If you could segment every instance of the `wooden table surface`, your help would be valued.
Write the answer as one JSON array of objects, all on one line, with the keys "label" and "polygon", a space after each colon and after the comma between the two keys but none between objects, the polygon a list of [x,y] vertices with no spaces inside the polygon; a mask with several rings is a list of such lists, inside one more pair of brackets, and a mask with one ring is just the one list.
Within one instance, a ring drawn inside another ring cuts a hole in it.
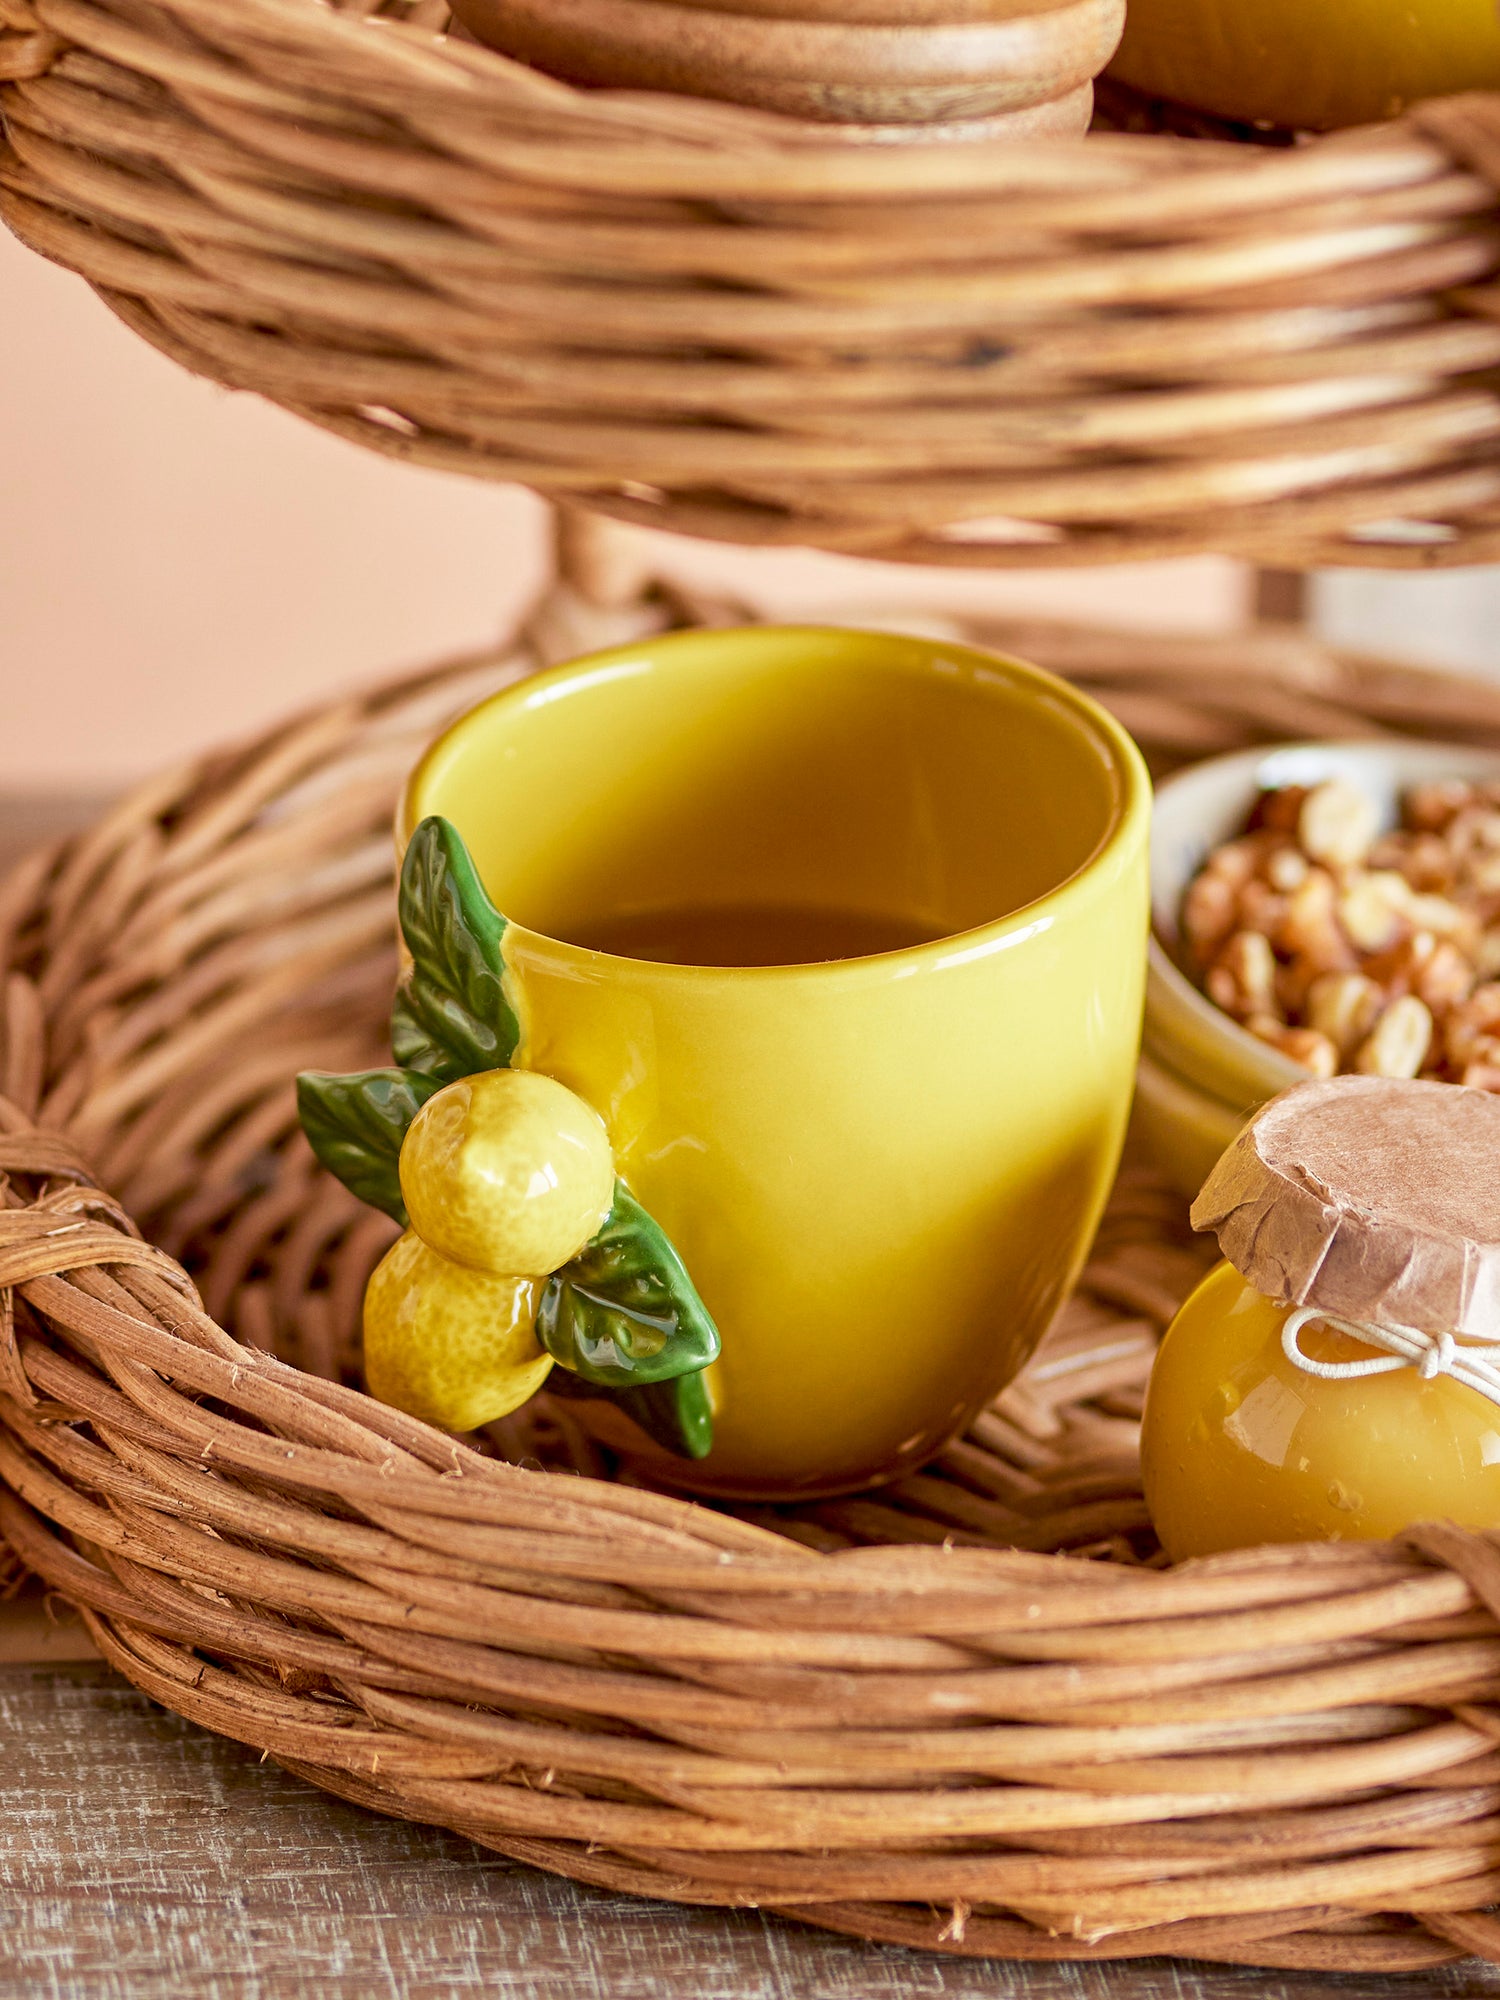
[{"label": "wooden table surface", "polygon": [[1500,1970],[1471,1963],[1391,1981],[1209,1967],[1159,1959],[1104,1966],[1033,1965],[957,1960],[849,1942],[768,1916],[677,1908],[604,1894],[509,1863],[453,1835],[361,1812],[159,1708],[100,1663],[0,1665],[0,1996],[7,2000],[285,2000],[305,1994],[320,2000],[662,2000],[1062,2000],[1334,2000],[1337,1995],[1429,1997],[1500,1994]]},{"label": "wooden table surface", "polygon": [[[30,1590],[0,1613],[0,2000],[441,2000],[890,2000],[1335,2000],[1340,1994],[1407,2000],[1500,1994],[1500,1970],[1472,1963],[1393,1980],[1271,1973],[1153,1960],[1102,1966],[970,1962],[858,1944],[760,1914],[692,1910],[603,1894],[506,1862],[455,1836],[357,1810],[160,1708],[100,1663],[77,1623]],[[0,801],[0,859],[78,819],[83,801]]]}]

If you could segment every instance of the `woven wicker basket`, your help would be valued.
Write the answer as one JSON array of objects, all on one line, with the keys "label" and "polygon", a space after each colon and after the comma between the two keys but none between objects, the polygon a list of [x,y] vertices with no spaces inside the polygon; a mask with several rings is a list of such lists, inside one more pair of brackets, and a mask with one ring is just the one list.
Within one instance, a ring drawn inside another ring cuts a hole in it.
[{"label": "woven wicker basket", "polygon": [[[26,1563],[84,1609],[105,1656],[164,1704],[378,1810],[451,1826],[515,1858],[591,1882],[681,1901],[771,1906],[840,1931],[971,1954],[1094,1959],[1159,1953],[1340,1970],[1413,1969],[1500,1947],[1500,1714],[1500,1545],[1452,1530],[1422,1529],[1402,1544],[1271,1548],[1164,1572],[1142,1509],[1133,1453],[1141,1387],[1157,1332],[1206,1261],[1175,1200],[1137,1170],[1125,1173],[1080,1291],[1029,1374],[927,1471],[875,1495],[793,1510],[717,1511],[595,1476],[611,1470],[545,1398],[510,1424],[511,1462],[482,1456],[369,1401],[352,1386],[358,1298],[391,1229],[316,1170],[295,1128],[289,1076],[304,1063],[349,1068],[378,1055],[392,980],[390,802],[417,745],[457,706],[540,659],[722,610],[660,592],[605,610],[560,586],[513,649],[335,705],[138,791],[89,834],[31,860],[0,887],[0,1305],[0,1525]],[[1130,722],[1159,765],[1272,736],[1399,729],[1500,741],[1500,690],[1335,654],[1293,633],[1163,641],[1031,625],[968,630],[1070,672]]]},{"label": "woven wicker basket", "polygon": [[1500,97],[1452,98],[1386,127],[1285,150],[1159,135],[1008,143],[939,128],[937,140],[806,126],[743,108],[642,93],[582,92],[435,31],[442,0],[204,0],[0,0],[0,214],[29,244],[87,277],[130,325],[199,374],[264,394],[335,432],[406,460],[518,483],[629,519],[703,536],[952,564],[1075,563],[1218,549],[1277,566],[1478,562],[1500,557]]}]

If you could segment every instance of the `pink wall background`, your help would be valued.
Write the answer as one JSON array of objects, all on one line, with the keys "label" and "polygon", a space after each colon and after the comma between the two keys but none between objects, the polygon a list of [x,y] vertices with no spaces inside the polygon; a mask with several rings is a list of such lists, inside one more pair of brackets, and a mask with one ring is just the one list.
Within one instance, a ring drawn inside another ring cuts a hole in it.
[{"label": "pink wall background", "polygon": [[[0,791],[108,788],[342,686],[498,637],[545,576],[547,513],[529,494],[391,465],[258,402],[188,377],[127,332],[81,282],[33,257],[0,229]],[[781,615],[875,615],[922,603],[983,604],[1151,626],[1214,627],[1237,622],[1246,602],[1243,573],[1216,559],[1089,574],[950,577],[813,556],[735,552],[656,538],[667,566],[703,585],[728,584]]]}]

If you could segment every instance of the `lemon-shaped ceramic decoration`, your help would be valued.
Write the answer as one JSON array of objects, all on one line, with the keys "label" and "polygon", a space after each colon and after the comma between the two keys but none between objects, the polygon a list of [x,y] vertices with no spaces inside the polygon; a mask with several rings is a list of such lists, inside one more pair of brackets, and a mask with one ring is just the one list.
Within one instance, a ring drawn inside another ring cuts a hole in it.
[{"label": "lemon-shaped ceramic decoration", "polygon": [[610,1398],[651,1439],[686,1457],[702,1458],[712,1446],[712,1410],[702,1373],[720,1353],[718,1332],[667,1236],[617,1177],[607,1129],[595,1109],[554,1078],[514,1065],[522,1036],[502,951],[506,922],[488,901],[461,838],[447,820],[433,816],[415,830],[403,863],[398,913],[411,962],[392,1011],[394,1067],[346,1076],[307,1072],[297,1080],[300,1121],[316,1154],[353,1192],[401,1222],[406,1231],[369,1280],[364,1317],[366,1382],[374,1396],[449,1431],[467,1431],[501,1418],[527,1400],[559,1362],[575,1395]]},{"label": "lemon-shaped ceramic decoration", "polygon": [[549,1275],[573,1258],[598,1231],[612,1205],[615,1178],[613,1157],[603,1122],[594,1110],[556,1080],[525,1070],[497,1069],[450,1083],[421,1107],[408,1130],[399,1157],[399,1183],[412,1227],[436,1252],[475,1269],[537,1277]]},{"label": "lemon-shaped ceramic decoration", "polygon": [[482,1271],[447,1260],[408,1230],[388,1252],[368,1282],[364,1311],[364,1366],[367,1385],[374,1397],[448,1431],[467,1432],[506,1416],[529,1399],[549,1375],[554,1361],[537,1343],[535,1328],[536,1283],[531,1279]]}]

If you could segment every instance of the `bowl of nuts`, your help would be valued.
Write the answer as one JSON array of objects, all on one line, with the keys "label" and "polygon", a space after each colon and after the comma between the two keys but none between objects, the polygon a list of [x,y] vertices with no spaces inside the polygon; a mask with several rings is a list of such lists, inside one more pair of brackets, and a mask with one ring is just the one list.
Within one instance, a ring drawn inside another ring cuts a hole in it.
[{"label": "bowl of nuts", "polygon": [[1500,1092],[1500,755],[1454,746],[1394,740],[1293,745],[1210,760],[1163,783],[1154,810],[1152,872],[1153,932],[1136,1125],[1164,1168],[1192,1192],[1250,1112],[1293,1082],[1343,1073],[1426,1078]]}]

